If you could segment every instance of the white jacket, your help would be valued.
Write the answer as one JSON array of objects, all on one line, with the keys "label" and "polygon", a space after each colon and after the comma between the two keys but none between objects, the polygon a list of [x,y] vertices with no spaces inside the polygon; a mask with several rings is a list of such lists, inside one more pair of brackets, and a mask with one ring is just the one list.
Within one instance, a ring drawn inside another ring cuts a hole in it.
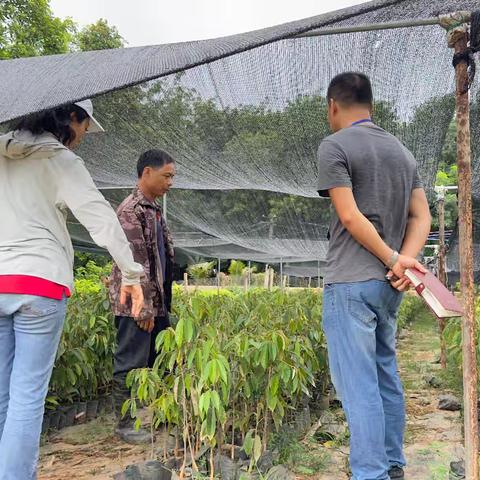
[{"label": "white jacket", "polygon": [[67,206],[98,245],[107,249],[121,270],[124,284],[129,285],[139,283],[140,277],[144,274],[142,265],[134,262],[129,243],[113,209],[97,189],[82,160],[49,133],[36,136],[27,131],[16,131],[0,136],[0,275],[28,275],[43,278],[73,289],[73,248],[66,224]]}]

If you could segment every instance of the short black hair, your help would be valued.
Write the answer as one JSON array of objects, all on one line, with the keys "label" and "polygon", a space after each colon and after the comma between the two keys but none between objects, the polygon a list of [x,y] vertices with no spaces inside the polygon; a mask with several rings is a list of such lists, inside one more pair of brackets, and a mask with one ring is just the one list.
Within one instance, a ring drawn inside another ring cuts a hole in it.
[{"label": "short black hair", "polygon": [[39,135],[47,132],[51,133],[62,143],[67,146],[75,139],[75,133],[70,126],[72,113],[76,113],[76,118],[79,123],[83,122],[88,116],[87,112],[80,107],[74,104],[69,104],[64,106],[35,113],[29,115],[20,119],[12,125],[13,130],[25,130],[30,132],[34,135]]},{"label": "short black hair", "polygon": [[360,105],[373,106],[373,96],[371,82],[366,74],[355,72],[344,72],[334,77],[331,81],[327,91],[327,100],[332,99],[346,106]]},{"label": "short black hair", "polygon": [[151,149],[141,154],[137,162],[137,168],[138,178],[141,178],[146,167],[161,168],[168,164],[175,163],[175,161],[172,156],[168,153],[162,150],[156,149]]}]

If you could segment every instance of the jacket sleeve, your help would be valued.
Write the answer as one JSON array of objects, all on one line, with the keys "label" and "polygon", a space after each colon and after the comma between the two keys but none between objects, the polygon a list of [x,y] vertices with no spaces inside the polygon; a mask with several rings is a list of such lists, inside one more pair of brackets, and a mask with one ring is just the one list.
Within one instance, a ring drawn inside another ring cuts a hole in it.
[{"label": "jacket sleeve", "polygon": [[139,318],[141,320],[146,320],[154,317],[153,302],[152,293],[149,285],[150,271],[150,265],[146,241],[143,228],[137,212],[132,207],[128,206],[118,211],[118,218],[132,249],[134,260],[143,266],[145,274],[141,282],[144,295],[144,305]]},{"label": "jacket sleeve", "polygon": [[144,274],[143,267],[134,261],[133,255],[125,234],[113,209],[96,187],[82,160],[69,151],[51,159],[49,166],[52,171],[53,180],[57,185],[57,201],[65,203],[77,219],[86,228],[97,245],[107,249],[122,273],[122,284],[127,285],[132,285],[140,283],[140,279]]}]

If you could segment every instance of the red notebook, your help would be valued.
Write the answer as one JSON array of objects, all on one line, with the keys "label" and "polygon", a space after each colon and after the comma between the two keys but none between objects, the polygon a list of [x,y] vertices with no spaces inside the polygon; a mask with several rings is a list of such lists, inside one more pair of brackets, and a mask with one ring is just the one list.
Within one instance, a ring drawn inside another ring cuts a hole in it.
[{"label": "red notebook", "polygon": [[417,292],[425,301],[438,318],[458,317],[464,314],[463,309],[456,297],[443,285],[441,281],[430,272],[424,273],[415,268],[405,270],[405,275],[411,280]]}]

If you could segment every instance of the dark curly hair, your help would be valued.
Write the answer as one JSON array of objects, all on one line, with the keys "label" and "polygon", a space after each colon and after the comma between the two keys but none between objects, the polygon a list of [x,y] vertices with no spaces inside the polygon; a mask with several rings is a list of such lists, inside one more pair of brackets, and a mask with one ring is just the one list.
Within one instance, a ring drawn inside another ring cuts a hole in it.
[{"label": "dark curly hair", "polygon": [[51,133],[63,144],[67,146],[75,139],[75,133],[70,126],[71,122],[71,114],[75,113],[78,122],[82,122],[89,117],[86,111],[73,103],[68,105],[32,114],[19,119],[13,126],[13,130],[26,130],[31,132],[32,134],[37,135],[47,132]]}]

